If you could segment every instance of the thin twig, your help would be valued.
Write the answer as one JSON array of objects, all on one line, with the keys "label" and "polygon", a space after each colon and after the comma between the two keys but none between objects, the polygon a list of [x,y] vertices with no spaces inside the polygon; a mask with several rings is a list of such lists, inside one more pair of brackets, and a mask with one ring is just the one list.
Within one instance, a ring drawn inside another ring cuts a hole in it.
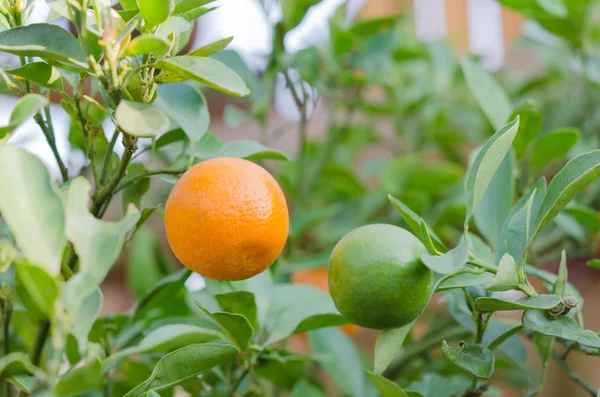
[{"label": "thin twig", "polygon": [[583,378],[583,377],[572,368],[556,353],[552,351],[552,356],[555,361],[564,372],[575,382],[583,389],[589,394],[593,397],[596,397],[598,394],[598,389],[597,389]]}]

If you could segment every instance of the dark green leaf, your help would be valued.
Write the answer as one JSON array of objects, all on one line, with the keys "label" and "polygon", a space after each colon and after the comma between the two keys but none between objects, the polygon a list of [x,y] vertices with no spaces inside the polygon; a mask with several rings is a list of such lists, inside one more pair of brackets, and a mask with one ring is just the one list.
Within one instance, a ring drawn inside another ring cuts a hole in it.
[{"label": "dark green leaf", "polygon": [[124,397],[136,397],[151,389],[156,390],[161,390],[175,385],[187,379],[198,375],[208,370],[213,367],[233,359],[237,354],[237,349],[232,346],[226,345],[204,344],[192,344],[177,350],[163,357],[156,365],[150,377],[145,381],[127,393]]},{"label": "dark green leaf", "polygon": [[229,293],[216,295],[215,297],[221,306],[223,310],[227,312],[244,316],[249,322],[253,329],[257,329],[257,309],[254,294],[247,291],[234,291]]},{"label": "dark green leaf", "polygon": [[477,154],[468,172],[466,184],[467,202],[467,212],[465,222],[465,229],[467,229],[470,220],[477,206],[484,195],[493,178],[510,148],[519,127],[519,119],[517,118],[494,134],[483,146]]},{"label": "dark green leaf", "polygon": [[473,379],[461,376],[451,376],[447,377],[434,373],[425,373],[420,381],[413,382],[410,384],[406,392],[410,397],[414,397],[412,393],[415,391],[421,396],[430,397],[450,397],[459,395],[472,386],[472,380]]},{"label": "dark green leaf", "polygon": [[3,219],[9,227],[21,251],[30,262],[41,267],[51,276],[55,276],[59,273],[63,250],[66,244],[65,231],[65,218],[62,200],[62,194],[51,179],[46,167],[37,157],[25,150],[6,144],[0,147],[0,186],[5,187],[0,190],[0,210]]},{"label": "dark green leaf", "polygon": [[73,35],[66,30],[56,25],[44,23],[38,23],[14,28],[0,32],[0,50],[9,53],[21,56],[39,57],[45,60],[56,61],[72,64],[87,69],[87,63],[85,55],[78,42]]},{"label": "dark green leaf", "polygon": [[153,137],[169,130],[170,126],[169,118],[159,109],[151,105],[143,103],[122,100],[119,104],[115,112],[115,119],[120,127],[126,132],[134,136],[141,137]]},{"label": "dark green leaf", "polygon": [[16,271],[15,284],[17,293],[24,306],[31,312],[46,318],[52,318],[54,311],[54,304],[59,294],[59,289],[55,280],[45,272],[42,268],[24,263],[21,263],[16,266]]},{"label": "dark green leaf", "polygon": [[402,327],[383,331],[378,337],[375,345],[374,360],[374,374],[382,374],[389,365],[401,347],[406,337],[410,331],[414,323],[410,323]]},{"label": "dark green leaf", "polygon": [[210,122],[210,117],[206,100],[200,90],[189,84],[183,83],[173,83],[171,84],[164,84],[159,87],[157,96],[154,105],[160,109],[176,123],[180,126],[192,143],[199,141],[208,130]]},{"label": "dark green leaf", "polygon": [[290,389],[298,382],[309,377],[313,364],[309,357],[277,350],[262,353],[255,369],[256,373],[260,376],[267,379],[274,384],[285,389]]},{"label": "dark green leaf", "polygon": [[464,240],[459,245],[441,256],[435,256],[427,254],[422,255],[421,258],[424,264],[436,273],[445,274],[451,274],[463,267],[467,262],[469,255],[469,240]]},{"label": "dark green leaf", "polygon": [[115,353],[108,358],[105,364],[105,371],[115,365],[121,359],[133,355],[170,352],[192,344],[204,343],[224,338],[223,335],[214,330],[200,327],[195,325],[183,324],[168,324],[153,330],[149,333],[135,346],[121,350]]},{"label": "dark green leaf", "polygon": [[104,375],[102,372],[102,366],[99,360],[96,359],[91,362],[81,366],[71,369],[61,376],[56,385],[56,393],[60,396],[66,396],[99,390],[101,390],[104,384]]},{"label": "dark green leaf", "polygon": [[509,119],[512,120],[519,116],[520,120],[519,130],[518,131],[513,142],[513,147],[515,150],[517,160],[520,160],[526,152],[529,146],[535,139],[538,135],[542,126],[542,119],[539,107],[534,102],[526,102],[515,110]]},{"label": "dark green leaf", "polygon": [[569,316],[563,315],[556,318],[552,318],[543,311],[537,310],[529,310],[524,313],[522,321],[525,328],[545,335],[557,337],[573,341],[585,346],[600,348],[600,337],[594,332],[590,330],[582,330],[573,318]]},{"label": "dark green leaf", "polygon": [[55,68],[44,62],[30,62],[18,68],[5,71],[15,76],[19,76],[36,84],[47,88],[59,90],[62,89],[62,78],[59,72]]},{"label": "dark green leaf", "polygon": [[[210,58],[191,56],[178,56],[161,61],[156,67],[171,73],[163,73],[156,77],[157,82],[179,81],[185,79],[195,80],[212,88],[235,96],[247,96],[250,92],[244,82],[236,73],[220,62]],[[172,79],[175,74],[175,80]]]},{"label": "dark green leaf", "polygon": [[399,385],[392,381],[374,373],[365,370],[365,372],[368,377],[375,386],[381,395],[381,397],[408,397],[408,394],[401,389]]},{"label": "dark green leaf", "polygon": [[271,344],[286,338],[293,333],[309,331],[313,329],[344,324],[348,322],[340,315],[328,294],[309,286],[303,285],[277,285],[272,288],[272,292],[269,311],[267,318],[266,327],[271,333],[266,344]]},{"label": "dark green leaf", "polygon": [[254,331],[248,319],[242,315],[238,314],[223,312],[211,312],[198,304],[199,308],[218,324],[221,329],[231,342],[233,342],[240,352],[245,351],[251,341]]},{"label": "dark green leaf", "polygon": [[521,298],[515,301],[505,301],[501,299],[489,297],[480,297],[475,300],[475,310],[478,312],[485,313],[504,310],[517,310],[540,309],[550,309],[561,302],[560,296],[554,295],[536,295],[534,296]]},{"label": "dark green leaf", "polygon": [[[420,239],[422,242],[421,229],[421,222],[424,220],[416,214],[412,210],[399,200],[391,195],[388,195],[388,198],[394,207],[400,214],[404,220],[413,231]],[[441,252],[445,252],[446,248],[441,240],[433,230],[429,227],[427,227],[434,242],[437,250]]]},{"label": "dark green leaf", "polygon": [[441,351],[443,355],[456,365],[478,377],[489,378],[493,373],[495,360],[494,353],[484,346],[477,344],[468,344],[464,343],[457,348],[452,348],[444,341]]},{"label": "dark green leaf", "polygon": [[355,346],[349,338],[336,328],[328,328],[314,331],[309,333],[309,338],[315,353],[322,356],[321,364],[325,369],[344,391],[353,396],[360,397],[364,396],[364,379],[360,356]]},{"label": "dark green leaf", "polygon": [[573,198],[578,193],[600,176],[600,150],[595,150],[580,155],[570,160],[560,172],[554,177],[549,185],[538,212],[533,223],[529,237],[529,241],[532,241],[539,233]]},{"label": "dark green leaf", "polygon": [[570,128],[563,128],[545,135],[535,142],[532,151],[530,163],[530,172],[532,175],[536,175],[543,170],[545,166],[549,164],[552,160],[563,158],[569,151],[579,140],[580,133],[578,129]]},{"label": "dark green leaf", "polygon": [[500,130],[505,124],[512,111],[512,106],[507,95],[499,84],[479,65],[469,58],[465,58],[461,60],[461,65],[467,85],[490,122],[494,130]]}]

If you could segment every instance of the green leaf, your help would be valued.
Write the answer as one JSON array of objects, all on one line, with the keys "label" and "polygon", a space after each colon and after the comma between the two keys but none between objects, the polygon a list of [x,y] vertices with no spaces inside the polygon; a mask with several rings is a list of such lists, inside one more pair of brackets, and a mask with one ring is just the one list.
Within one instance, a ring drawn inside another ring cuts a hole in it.
[{"label": "green leaf", "polygon": [[590,259],[586,264],[586,266],[596,269],[600,269],[600,259]]},{"label": "green leaf", "polygon": [[463,345],[455,349],[451,348],[444,340],[441,350],[443,355],[456,365],[478,377],[486,378],[490,378],[493,373],[495,360],[494,353],[487,348],[479,344],[466,344],[462,341]]},{"label": "green leaf", "polygon": [[121,359],[127,356],[156,353],[167,353],[181,348],[191,344],[205,343],[216,340],[223,339],[223,335],[217,331],[188,324],[168,324],[150,331],[137,345],[123,349],[111,355],[107,360],[105,364],[105,372],[116,364]]},{"label": "green leaf", "polygon": [[71,319],[71,334],[76,338],[81,353],[84,353],[87,345],[89,333],[102,310],[103,296],[100,288],[95,288],[89,295],[84,298],[82,303],[75,312],[70,313]]},{"label": "green leaf", "polygon": [[161,110],[184,131],[187,136],[192,143],[198,142],[208,130],[210,122],[210,117],[206,100],[201,91],[189,84],[183,83],[162,84],[158,89],[158,95],[153,105]]},{"label": "green leaf", "polygon": [[155,366],[151,376],[145,381],[127,393],[124,397],[136,397],[151,389],[158,391],[175,385],[185,380],[196,376],[216,366],[231,360],[237,356],[237,349],[232,346],[227,345],[205,344],[192,344],[177,350],[163,357]]},{"label": "green leaf", "polygon": [[472,380],[473,379],[458,375],[445,377],[435,373],[425,373],[420,381],[413,382],[410,384],[406,393],[411,397],[416,397],[411,393],[420,393],[416,396],[435,397],[452,397],[461,394],[472,386]]},{"label": "green leaf", "polygon": [[600,348],[600,337],[594,332],[590,330],[582,330],[573,318],[569,316],[563,315],[556,318],[550,318],[544,311],[536,310],[527,310],[523,315],[522,321],[525,328],[532,331],[538,332],[545,335],[558,337],[576,342],[582,345],[596,348]]},{"label": "green leaf", "polygon": [[545,179],[540,179],[527,194],[520,198],[514,206],[509,215],[501,233],[502,237],[501,242],[497,251],[497,260],[499,261],[502,255],[506,253],[513,257],[516,263],[522,263],[531,230],[532,218],[538,210],[543,199],[546,190]]},{"label": "green leaf", "polygon": [[346,324],[347,322],[338,312],[329,295],[312,287],[304,285],[277,285],[272,288],[271,301],[265,327],[270,332],[266,345],[271,344],[286,338],[293,333],[304,332],[323,327]]},{"label": "green leaf", "polygon": [[291,392],[290,397],[326,397],[325,392],[315,386],[307,381],[302,381],[297,383]]},{"label": "green leaf", "polygon": [[430,230],[424,220],[421,220],[420,227],[420,231],[421,241],[425,246],[430,255],[439,255],[441,254],[437,249],[432,239]]},{"label": "green leaf", "polygon": [[558,172],[549,185],[538,212],[535,217],[529,236],[530,243],[539,233],[575,196],[578,193],[600,176],[600,150],[595,150],[580,155],[569,161],[562,170]]},{"label": "green leaf", "polygon": [[162,61],[158,63],[157,68],[171,73],[162,73],[154,79],[158,82],[169,82],[173,75],[178,76],[175,81],[186,79],[194,80],[214,89],[236,96],[247,96],[250,92],[244,82],[236,73],[220,62],[210,58],[191,56],[177,56]]},{"label": "green leaf", "polygon": [[[150,181],[148,178],[144,178],[124,189],[122,194],[123,194],[121,202],[124,214],[126,213],[131,203],[137,208],[141,208],[141,203],[142,197],[146,194],[150,187]],[[128,178],[144,174],[148,171],[144,164],[135,162],[136,163],[130,163],[127,169],[127,174]]]},{"label": "green leaf", "polygon": [[182,14],[193,10],[215,1],[216,0],[182,0],[178,1],[173,12],[174,15]]},{"label": "green leaf", "polygon": [[467,209],[465,221],[465,229],[467,229],[470,220],[478,204],[484,195],[493,178],[510,148],[519,126],[519,119],[517,118],[494,134],[483,146],[477,154],[468,172],[466,185],[467,201]]},{"label": "green leaf", "polygon": [[125,49],[122,54],[123,57],[140,55],[153,53],[157,58],[160,58],[170,51],[170,43],[165,39],[157,36],[145,34],[147,35],[141,35],[131,40]]},{"label": "green leaf", "polygon": [[365,370],[367,376],[376,387],[382,397],[409,397],[409,395],[401,389],[399,385],[392,381],[382,376],[376,374],[369,371]]},{"label": "green leaf", "polygon": [[212,43],[203,46],[188,53],[187,56],[201,56],[206,57],[218,52],[226,48],[230,44],[234,37],[230,36],[216,41]]},{"label": "green leaf", "polygon": [[99,286],[114,263],[119,256],[127,234],[135,225],[139,217],[139,211],[130,211],[120,222],[107,222],[97,219],[89,213],[88,208],[89,194],[91,190],[90,184],[84,177],[78,177],[70,182],[66,203],[66,235],[73,245],[79,259],[79,272],[68,281],[65,301],[76,306],[81,303],[81,297],[86,296]]},{"label": "green leaf", "polygon": [[276,160],[289,160],[286,154],[277,150],[268,148],[258,142],[249,140],[240,140],[236,141],[232,141],[227,143],[216,153],[215,157],[232,157],[243,158],[254,161],[267,159]]},{"label": "green leaf", "polygon": [[224,294],[219,294],[215,296],[223,310],[227,312],[244,316],[249,322],[253,329],[257,329],[257,308],[254,295],[250,292],[246,291],[234,291]]},{"label": "green leaf", "polygon": [[566,293],[567,288],[567,284],[568,274],[566,253],[564,249],[561,253],[561,260],[559,265],[559,269],[556,281],[554,284],[553,293],[557,295],[562,298],[564,298]]},{"label": "green leaf", "polygon": [[[58,90],[62,89],[62,77],[57,69],[44,62],[31,62],[15,69],[6,70],[6,72],[16,76],[19,76],[36,84],[48,88]],[[26,94],[29,95],[36,95],[34,94]]]},{"label": "green leaf", "polygon": [[489,283],[494,278],[494,274],[473,269],[463,269],[460,271],[449,275],[443,278],[439,283],[435,291],[442,291],[459,288],[462,288],[470,286],[480,286]]},{"label": "green leaf", "polygon": [[138,7],[143,18],[146,22],[146,30],[149,30],[153,27],[158,25],[166,20],[174,10],[175,6],[173,0],[137,0]]},{"label": "green leaf", "polygon": [[561,302],[561,297],[556,295],[536,295],[534,296],[521,298],[515,301],[506,301],[501,299],[490,297],[480,297],[475,300],[475,311],[482,313],[487,313],[496,311],[509,310],[548,309],[552,308]]},{"label": "green leaf", "polygon": [[513,289],[520,284],[520,278],[519,271],[512,257],[508,254],[504,254],[499,263],[497,272],[490,284],[486,288],[487,290],[494,291],[505,291]]},{"label": "green leaf", "polygon": [[59,274],[62,254],[66,244],[65,231],[65,219],[62,196],[55,183],[51,181],[49,173],[43,163],[35,156],[22,149],[17,148],[11,145],[0,145],[0,186],[5,187],[0,190],[0,211],[4,220],[10,229],[23,255],[32,263],[41,267],[51,276],[55,276]]},{"label": "green leaf", "polygon": [[[404,220],[412,230],[414,234],[418,236],[421,241],[423,240],[423,236],[421,236],[421,223],[424,220],[415,213],[407,206],[399,200],[392,195],[388,195],[388,199],[394,207],[400,214]],[[434,231],[428,227],[431,236],[438,251],[445,252],[446,250],[444,244]]]},{"label": "green leaf", "polygon": [[310,332],[309,337],[314,353],[322,356],[321,364],[336,382],[347,394],[358,397],[363,397],[365,388],[363,372],[360,355],[352,341],[343,333],[339,330],[335,328],[327,328]]},{"label": "green leaf", "polygon": [[281,4],[283,15],[282,21],[284,24],[286,31],[289,31],[298,25],[302,20],[306,14],[309,8],[320,2],[320,0],[283,0]]},{"label": "green leaf", "polygon": [[12,111],[9,124],[6,126],[0,127],[0,138],[2,138],[8,134],[12,133],[13,131],[30,118],[39,112],[42,108],[48,104],[48,99],[41,95],[37,94],[25,94],[17,103]]},{"label": "green leaf", "polygon": [[504,158],[494,176],[474,213],[474,220],[477,228],[485,238],[492,248],[496,250],[501,240],[501,236],[503,227],[512,207],[515,194],[516,182],[514,156],[509,152]]},{"label": "green leaf", "polygon": [[131,135],[139,137],[153,137],[169,130],[170,126],[169,118],[162,111],[151,105],[143,103],[123,100],[119,104],[115,112],[115,119],[121,129]]},{"label": "green leaf", "polygon": [[45,60],[61,62],[74,65],[82,68],[87,69],[87,63],[85,55],[76,38],[66,30],[56,25],[44,23],[38,23],[14,28],[0,32],[0,51],[2,51],[20,56],[39,57]]},{"label": "green leaf", "polygon": [[149,290],[144,295],[141,299],[139,299],[132,309],[132,319],[137,319],[141,317],[146,313],[159,306],[162,301],[175,294],[183,287],[185,282],[189,277],[192,271],[186,268],[185,268],[180,271],[163,278]]},{"label": "green leaf", "polygon": [[406,337],[410,331],[414,323],[413,321],[411,323],[399,328],[392,329],[383,331],[378,337],[375,345],[374,358],[374,374],[382,374],[389,365],[401,347]]},{"label": "green leaf", "polygon": [[257,374],[273,383],[281,388],[290,389],[297,383],[309,377],[313,366],[312,358],[280,350],[269,349],[261,354],[257,363],[254,369]]},{"label": "green leaf", "polygon": [[3,356],[4,357],[0,357],[0,379],[7,378],[11,376],[26,375],[33,375],[40,372],[31,362],[29,358],[26,354],[19,352],[14,352]]},{"label": "green leaf", "polygon": [[500,130],[505,124],[512,111],[512,106],[507,95],[499,84],[479,65],[471,59],[464,57],[461,61],[461,65],[466,82],[469,89],[474,96],[490,122],[494,130]]},{"label": "green leaf", "polygon": [[135,233],[130,245],[128,256],[127,281],[129,291],[133,293],[135,297],[141,297],[162,279],[164,275],[161,265],[163,264],[160,260],[159,254],[162,249],[161,244],[156,234],[147,228],[142,227]]},{"label": "green leaf", "polygon": [[17,293],[21,301],[28,310],[38,315],[41,315],[46,318],[52,318],[54,311],[54,304],[59,294],[59,289],[56,281],[41,268],[23,263],[16,265],[16,271],[15,284]]},{"label": "green leaf", "polygon": [[197,303],[201,310],[217,323],[223,332],[231,342],[233,342],[240,352],[244,352],[247,348],[253,336],[254,330],[247,318],[240,314],[229,313],[225,312],[211,312]]},{"label": "green leaf", "polygon": [[191,27],[191,25],[188,21],[181,17],[175,16],[171,16],[164,22],[159,25],[155,32],[154,31],[155,36],[166,39],[170,41],[177,41],[181,37],[183,33],[189,31]]},{"label": "green leaf", "polygon": [[542,119],[541,112],[538,106],[532,102],[526,102],[515,110],[512,114],[509,119],[512,120],[519,116],[520,120],[518,131],[513,142],[513,147],[515,150],[517,160],[520,160],[526,152],[529,146],[535,139],[541,131],[542,123]]},{"label": "green leaf", "polygon": [[534,344],[537,351],[541,359],[543,364],[546,365],[547,361],[551,357],[552,349],[555,339],[554,337],[553,337],[536,332],[534,332]]},{"label": "green leaf", "polygon": [[562,128],[545,135],[535,142],[532,151],[530,163],[530,171],[531,175],[536,175],[544,169],[544,167],[554,160],[562,158],[567,155],[570,149],[578,142],[580,134],[579,129],[569,128]]},{"label": "green leaf", "polygon": [[101,390],[104,384],[104,375],[102,372],[102,366],[99,360],[97,359],[91,362],[81,366],[79,366],[68,371],[60,377],[56,385],[56,392],[58,396],[68,396],[92,391]]},{"label": "green leaf", "polygon": [[463,267],[467,262],[469,255],[469,240],[464,240],[459,245],[441,256],[435,256],[427,254],[422,255],[421,259],[425,265],[436,273],[445,274],[451,274]]}]

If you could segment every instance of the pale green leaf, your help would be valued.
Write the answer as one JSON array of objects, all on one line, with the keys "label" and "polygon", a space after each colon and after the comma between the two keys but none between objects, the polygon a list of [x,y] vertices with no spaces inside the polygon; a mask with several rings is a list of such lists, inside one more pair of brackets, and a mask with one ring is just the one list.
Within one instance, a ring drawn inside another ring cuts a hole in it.
[{"label": "pale green leaf", "polygon": [[546,312],[538,310],[529,310],[524,313],[522,321],[525,328],[529,330],[538,332],[545,335],[558,337],[564,339],[576,342],[582,345],[596,348],[600,348],[600,337],[594,332],[590,330],[582,330],[574,319],[569,316],[563,315],[556,318],[551,318]]},{"label": "pale green leaf", "polygon": [[382,397],[408,397],[409,395],[401,389],[399,385],[392,381],[382,376],[376,374],[369,371],[365,370],[367,376],[376,387]]},{"label": "pale green leaf", "polygon": [[42,162],[35,156],[22,149],[9,145],[0,145],[0,187],[0,211],[4,220],[9,227],[21,251],[30,262],[41,267],[51,276],[56,276],[60,271],[60,265],[64,248],[66,244],[65,231],[65,219],[62,194],[51,180],[48,171]]},{"label": "pale green leaf", "polygon": [[200,140],[208,130],[210,122],[210,117],[206,100],[201,91],[189,84],[183,83],[162,84],[158,90],[158,95],[153,105],[161,110],[175,122],[185,133],[191,142],[194,143]]},{"label": "pale green leaf", "polygon": [[466,184],[467,204],[467,209],[465,221],[465,229],[467,229],[470,220],[477,206],[484,195],[493,178],[510,148],[519,127],[519,119],[517,118],[494,134],[483,146],[477,154],[468,172]]},{"label": "pale green leaf", "polygon": [[469,240],[464,240],[460,244],[443,255],[435,256],[427,254],[422,255],[421,258],[425,265],[436,273],[445,274],[450,274],[462,268],[467,262],[469,255]]},{"label": "pale green leaf", "polygon": [[484,313],[506,310],[550,309],[552,308],[561,302],[561,297],[556,295],[536,295],[534,296],[521,298],[515,301],[506,301],[501,299],[490,297],[480,297],[475,300],[475,309],[477,312]]},{"label": "pale green leaf", "polygon": [[169,118],[160,110],[152,105],[138,102],[134,102],[122,100],[119,104],[115,112],[115,118],[120,128],[128,134],[139,137],[153,137],[169,130],[170,126]]},{"label": "pale green leaf", "polygon": [[383,331],[378,337],[375,345],[374,358],[374,374],[382,374],[392,361],[393,359],[400,349],[406,337],[410,331],[414,323],[414,321],[402,327]]},{"label": "pale green leaf", "polygon": [[456,348],[452,348],[444,341],[441,351],[443,355],[456,365],[478,377],[486,378],[490,378],[493,373],[495,361],[494,353],[489,349],[481,345],[468,343],[469,344],[460,345]]}]

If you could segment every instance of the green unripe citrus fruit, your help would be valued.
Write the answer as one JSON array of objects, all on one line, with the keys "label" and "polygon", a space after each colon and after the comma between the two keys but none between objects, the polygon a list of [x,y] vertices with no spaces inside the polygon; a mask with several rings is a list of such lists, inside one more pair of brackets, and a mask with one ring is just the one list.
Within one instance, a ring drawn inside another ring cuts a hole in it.
[{"label": "green unripe citrus fruit", "polygon": [[344,236],[335,247],[330,257],[328,276],[330,293],[336,306],[342,315],[351,322],[364,327],[378,329],[387,329],[400,327],[413,321],[422,311],[429,301],[433,284],[433,274],[422,262],[420,257],[428,252],[423,244],[411,233],[397,226],[382,224],[374,224],[357,228]]}]

